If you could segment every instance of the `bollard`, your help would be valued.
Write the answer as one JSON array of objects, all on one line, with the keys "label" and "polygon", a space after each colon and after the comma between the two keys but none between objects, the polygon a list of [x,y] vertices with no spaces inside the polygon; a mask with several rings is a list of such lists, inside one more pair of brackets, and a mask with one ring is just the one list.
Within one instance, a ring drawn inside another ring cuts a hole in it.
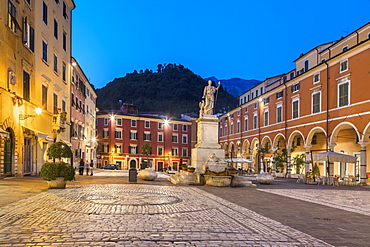
[{"label": "bollard", "polygon": [[134,168],[130,168],[129,173],[129,183],[137,183],[137,170]]}]

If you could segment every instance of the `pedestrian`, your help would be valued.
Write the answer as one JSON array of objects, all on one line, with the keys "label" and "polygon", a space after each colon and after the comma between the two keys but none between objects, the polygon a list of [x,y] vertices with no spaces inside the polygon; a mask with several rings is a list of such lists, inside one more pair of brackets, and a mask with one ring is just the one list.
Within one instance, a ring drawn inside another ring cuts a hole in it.
[{"label": "pedestrian", "polygon": [[93,160],[91,160],[90,165],[91,174],[89,175],[93,176],[93,170],[94,164]]},{"label": "pedestrian", "polygon": [[83,175],[84,169],[84,163],[83,159],[80,159],[79,166],[79,175]]},{"label": "pedestrian", "polygon": [[87,160],[86,163],[86,174],[89,175],[89,164]]}]

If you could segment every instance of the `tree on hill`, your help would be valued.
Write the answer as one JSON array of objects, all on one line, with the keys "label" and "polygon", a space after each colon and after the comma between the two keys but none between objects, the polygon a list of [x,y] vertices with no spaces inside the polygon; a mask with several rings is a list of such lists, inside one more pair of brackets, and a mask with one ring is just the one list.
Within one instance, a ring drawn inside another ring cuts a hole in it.
[{"label": "tree on hill", "polygon": [[[119,101],[137,105],[139,111],[160,111],[164,112],[170,116],[178,116],[183,113],[190,112],[199,112],[199,103],[201,100],[204,87],[208,84],[205,80],[180,64],[170,64],[158,64],[156,73],[148,69],[142,70],[138,73],[136,70],[132,73],[127,73],[125,77],[115,79],[104,87],[100,89],[96,90],[98,97],[97,105],[99,109],[119,109],[120,106]],[[226,111],[235,108],[238,102],[236,98],[228,93],[221,85],[219,90],[215,108],[215,113]]]}]

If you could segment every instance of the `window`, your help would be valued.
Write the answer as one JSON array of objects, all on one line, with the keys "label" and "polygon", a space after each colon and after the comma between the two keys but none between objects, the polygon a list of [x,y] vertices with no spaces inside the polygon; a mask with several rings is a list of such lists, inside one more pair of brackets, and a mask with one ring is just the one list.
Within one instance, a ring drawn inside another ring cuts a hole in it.
[{"label": "window", "polygon": [[178,124],[173,124],[173,129],[174,131],[178,131]]},{"label": "window", "polygon": [[182,155],[183,157],[187,157],[188,155],[188,149],[187,148],[183,148],[182,151]]},{"label": "window", "polygon": [[102,147],[102,149],[104,153],[108,153],[109,151],[109,145],[107,144],[103,144]]},{"label": "window", "polygon": [[63,3],[63,16],[66,20],[67,16],[68,18],[67,13],[67,7],[64,1]]},{"label": "window", "polygon": [[280,91],[276,93],[276,99],[279,99],[283,97],[283,91]]},{"label": "window", "polygon": [[257,109],[258,104],[256,103],[258,102],[254,103],[254,109]]},{"label": "window", "polygon": [[237,124],[237,133],[241,132],[240,131],[240,121],[238,119]]},{"label": "window", "polygon": [[287,80],[287,76],[284,76],[283,78],[283,82],[284,84]]},{"label": "window", "polygon": [[187,132],[187,131],[188,127],[187,129],[188,126],[184,124],[182,126],[182,130],[183,132]]},{"label": "window", "polygon": [[130,134],[130,140],[137,140],[137,132],[135,131],[131,131]]},{"label": "window", "polygon": [[162,122],[158,122],[158,129],[163,129],[163,123]]},{"label": "window", "polygon": [[115,130],[115,138],[118,139],[122,139],[122,130]]},{"label": "window", "polygon": [[43,21],[47,26],[48,22],[48,7],[44,1],[43,3],[43,12],[42,19]]},{"label": "window", "polygon": [[172,142],[174,143],[178,143],[178,135],[177,134],[173,134],[172,137]]},{"label": "window", "polygon": [[46,41],[43,40],[42,43],[42,53],[43,51],[42,55],[42,59],[46,62],[48,62],[48,43],[47,45]]},{"label": "window", "polygon": [[182,142],[183,144],[187,144],[188,142],[188,136],[186,135],[182,135]]},{"label": "window", "polygon": [[16,14],[16,8],[14,4],[9,0],[8,3],[8,27],[15,33],[16,33],[16,29],[19,28],[19,24],[17,23]]},{"label": "window", "polygon": [[[109,118],[104,118],[104,125],[108,125]],[[76,104],[78,104],[78,101],[76,96]]]},{"label": "window", "polygon": [[150,121],[145,121],[145,128],[150,128]]},{"label": "window", "polygon": [[248,113],[248,107],[243,108],[245,109],[245,113]]},{"label": "window", "polygon": [[53,96],[53,112],[54,114],[58,114],[58,95],[54,93]]},{"label": "window", "polygon": [[294,119],[299,117],[299,98],[297,97],[293,99],[292,102],[292,118]]},{"label": "window", "polygon": [[269,122],[269,112],[266,108],[264,111],[264,126],[268,126]]},{"label": "window", "polygon": [[54,72],[58,73],[58,57],[55,53],[54,56]]},{"label": "window", "polygon": [[250,95],[247,95],[247,100],[250,101]]},{"label": "window", "polygon": [[30,101],[30,76],[28,72],[24,71],[23,72],[23,96],[24,100],[29,101]]},{"label": "window", "polygon": [[224,136],[228,135],[228,127],[229,126],[225,125],[224,130]]},{"label": "window", "polygon": [[234,126],[232,121],[230,124],[230,134],[234,134]]},{"label": "window", "polygon": [[121,144],[116,144],[115,147],[115,153],[119,153],[118,154],[122,153],[122,148]]},{"label": "window", "polygon": [[103,131],[103,138],[108,138],[109,136],[109,130],[105,129]]},{"label": "window", "polygon": [[294,78],[294,72],[291,72],[290,75],[290,80]]},{"label": "window", "polygon": [[62,112],[66,112],[66,102],[63,98],[62,103]]},{"label": "window", "polygon": [[66,65],[63,61],[62,66],[62,79],[65,83],[66,79]]},{"label": "window", "polygon": [[346,82],[340,83],[338,86],[338,106],[341,107],[349,105],[349,83],[347,80]]},{"label": "window", "polygon": [[281,123],[282,121],[282,104],[278,104],[276,110],[277,108],[277,114],[276,112],[277,118],[277,123]]},{"label": "window", "polygon": [[158,133],[158,142],[163,142],[163,133]]},{"label": "window", "polygon": [[63,32],[62,42],[63,50],[66,51],[67,43],[67,36],[66,32]]},{"label": "window", "polygon": [[258,121],[257,114],[254,114],[253,119],[253,128],[256,129],[258,128]]},{"label": "window", "polygon": [[260,93],[262,96],[263,92],[263,87],[261,87],[260,89]]},{"label": "window", "polygon": [[309,70],[309,60],[306,60],[304,63],[304,71],[302,72],[305,72]]},{"label": "window", "polygon": [[34,41],[35,35],[34,28],[30,26],[28,22],[28,18],[26,17],[24,17],[23,20],[23,41],[26,47],[28,47],[33,53],[34,51]]},{"label": "window", "polygon": [[122,118],[117,118],[116,121],[116,125],[118,126],[122,126]]},{"label": "window", "polygon": [[295,92],[299,90],[300,88],[300,83],[299,82],[291,86],[291,92]]},{"label": "window", "polygon": [[348,50],[348,46],[346,46],[342,48],[342,52],[344,52]]},{"label": "window", "polygon": [[248,129],[248,118],[245,118],[244,121],[244,131],[247,131]]},{"label": "window", "polygon": [[319,90],[318,92],[314,92],[312,95],[312,112],[313,114],[318,113],[321,111],[321,93]]},{"label": "window", "polygon": [[144,141],[151,141],[151,136],[150,132],[144,132],[143,137]]},{"label": "window", "polygon": [[314,77],[314,83],[318,83],[320,80],[320,74],[315,74]]},{"label": "window", "polygon": [[172,156],[178,156],[178,149],[179,148],[176,147],[172,148]]},{"label": "window", "polygon": [[340,72],[343,72],[348,70],[348,60],[344,60],[346,61],[342,61],[340,64]]},{"label": "window", "polygon": [[131,122],[131,127],[136,127],[137,125],[137,121],[134,119],[132,119]]},{"label": "window", "polygon": [[138,154],[138,147],[134,145],[130,145],[129,148],[129,153],[132,154]]},{"label": "window", "polygon": [[254,93],[252,92],[251,98],[254,99]]},{"label": "window", "polygon": [[256,97],[258,97],[258,92],[259,92],[257,88],[256,93]]},{"label": "window", "polygon": [[311,145],[316,145],[317,143],[317,138],[316,134],[314,134],[311,141]]},{"label": "window", "polygon": [[48,90],[47,86],[43,85],[42,86],[42,109],[47,110],[47,94]]},{"label": "window", "polygon": [[54,19],[54,36],[58,41],[58,23],[56,19]]},{"label": "window", "polygon": [[267,105],[269,103],[270,99],[271,98],[267,97],[265,98],[264,99],[264,105]]},{"label": "window", "polygon": [[157,154],[158,156],[163,155],[163,147],[158,147],[157,150]]}]

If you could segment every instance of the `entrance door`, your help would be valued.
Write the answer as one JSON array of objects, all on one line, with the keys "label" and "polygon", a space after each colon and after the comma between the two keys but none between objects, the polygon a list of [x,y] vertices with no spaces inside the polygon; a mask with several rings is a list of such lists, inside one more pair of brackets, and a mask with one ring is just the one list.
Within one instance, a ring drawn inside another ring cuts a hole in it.
[{"label": "entrance door", "polygon": [[163,162],[158,162],[158,171],[163,172]]},{"label": "entrance door", "polygon": [[11,175],[12,169],[12,155],[13,157],[12,150],[12,143],[10,139],[6,139],[4,142],[4,174],[7,175]]},{"label": "entrance door", "polygon": [[31,138],[24,138],[23,156],[23,160],[24,174],[28,174],[32,172],[32,151]]},{"label": "entrance door", "polygon": [[130,163],[130,168],[136,168],[136,161],[135,160],[131,160]]}]

